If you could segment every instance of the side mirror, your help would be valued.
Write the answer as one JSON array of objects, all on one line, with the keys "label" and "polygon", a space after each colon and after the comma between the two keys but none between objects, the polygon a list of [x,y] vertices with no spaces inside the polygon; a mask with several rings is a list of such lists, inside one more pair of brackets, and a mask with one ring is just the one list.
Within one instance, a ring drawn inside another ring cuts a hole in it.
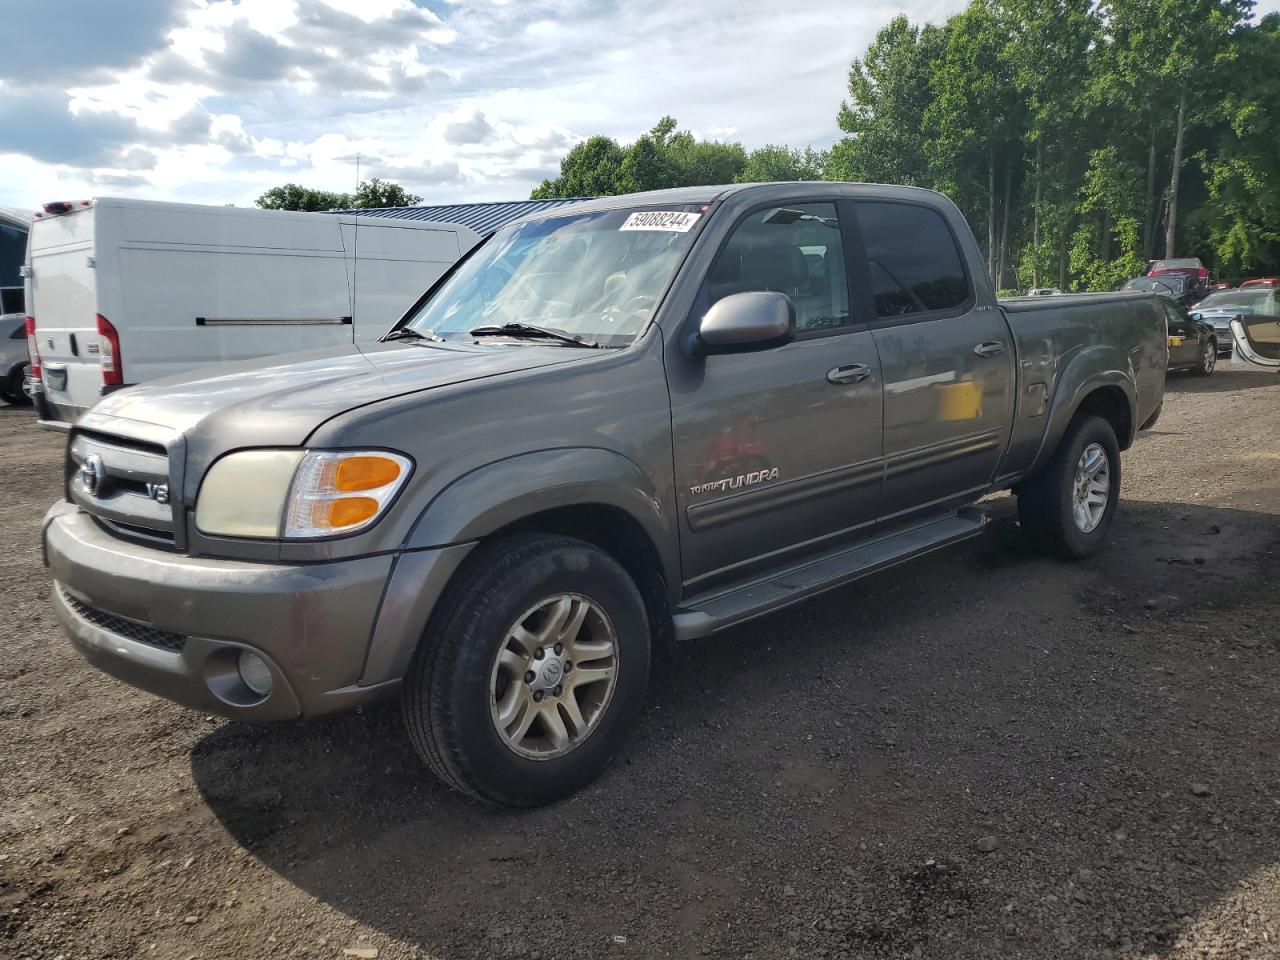
[{"label": "side mirror", "polygon": [[1190,316],[1192,320],[1199,322],[1203,320],[1203,315],[1199,312],[1191,312]]},{"label": "side mirror", "polygon": [[759,351],[784,345],[794,340],[796,332],[794,303],[785,294],[768,291],[749,291],[729,295],[717,301],[703,317],[690,345],[690,352],[696,356]]}]

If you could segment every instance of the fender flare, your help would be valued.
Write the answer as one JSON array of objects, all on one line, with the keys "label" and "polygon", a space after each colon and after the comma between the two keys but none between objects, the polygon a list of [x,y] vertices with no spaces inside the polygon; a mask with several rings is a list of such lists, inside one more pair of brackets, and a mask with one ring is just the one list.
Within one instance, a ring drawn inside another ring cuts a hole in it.
[{"label": "fender flare", "polygon": [[1130,429],[1129,435],[1118,437],[1121,449],[1125,449],[1131,444],[1136,427],[1137,407],[1135,377],[1129,357],[1117,347],[1105,345],[1094,345],[1083,350],[1074,356],[1058,378],[1039,451],[1027,476],[1036,474],[1054,453],[1074,416],[1087,396],[1101,387],[1120,388],[1128,404]]},{"label": "fender flare", "polygon": [[516,455],[481,466],[455,479],[427,504],[408,535],[404,549],[415,550],[477,540],[526,517],[552,509],[575,506],[598,505],[619,509],[640,525],[653,544],[662,567],[660,571],[668,584],[680,584],[678,537],[670,496],[663,497],[635,462],[616,451],[594,447],[574,447],[543,450]]}]

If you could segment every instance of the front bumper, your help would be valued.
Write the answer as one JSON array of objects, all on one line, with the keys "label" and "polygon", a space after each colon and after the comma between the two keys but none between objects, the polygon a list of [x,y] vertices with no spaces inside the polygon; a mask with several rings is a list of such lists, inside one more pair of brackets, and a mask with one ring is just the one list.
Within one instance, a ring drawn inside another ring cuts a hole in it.
[{"label": "front bumper", "polygon": [[[403,555],[413,562],[398,564],[399,557],[386,555],[301,565],[283,565],[191,557],[117,539],[71,504],[60,503],[45,516],[44,553],[53,578],[53,603],[59,620],[75,647],[92,664],[121,680],[194,709],[242,719],[279,720],[347,710],[394,691],[423,630],[432,602],[465,551],[458,547]],[[273,681],[266,697],[253,693],[236,672],[236,657],[247,647],[267,663]]]}]

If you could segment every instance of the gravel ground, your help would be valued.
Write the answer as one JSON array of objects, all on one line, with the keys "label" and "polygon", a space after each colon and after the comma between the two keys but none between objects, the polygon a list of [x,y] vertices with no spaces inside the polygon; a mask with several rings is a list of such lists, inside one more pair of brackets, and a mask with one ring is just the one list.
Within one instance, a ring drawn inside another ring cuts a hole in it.
[{"label": "gravel ground", "polygon": [[1162,421],[1124,457],[1124,494],[1109,550],[1071,566],[1035,556],[1022,543],[1008,496],[990,501],[995,523],[984,538],[713,639],[685,646],[656,678],[637,736],[602,781],[563,804],[526,813],[485,808],[439,788],[414,759],[391,708],[309,725],[253,726],[216,721],[134,691],[86,667],[63,640],[49,610],[38,542],[39,515],[58,496],[61,446],[24,411],[0,408],[0,530],[7,532],[0,634],[0,956],[26,958],[661,957],[1280,958],[1280,593],[1280,376],[1225,366],[1209,380],[1171,377]]}]

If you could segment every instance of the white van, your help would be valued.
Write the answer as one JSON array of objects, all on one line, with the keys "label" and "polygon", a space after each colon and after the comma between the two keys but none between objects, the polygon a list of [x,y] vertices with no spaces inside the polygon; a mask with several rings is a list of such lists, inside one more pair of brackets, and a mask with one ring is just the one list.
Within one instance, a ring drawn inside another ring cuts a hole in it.
[{"label": "white van", "polygon": [[463,225],[338,214],[303,213],[107,198],[97,200],[47,204],[32,224],[25,273],[35,398],[44,427],[64,430],[108,391],[209,365],[332,345],[371,342],[382,336],[414,301],[481,238]]}]

